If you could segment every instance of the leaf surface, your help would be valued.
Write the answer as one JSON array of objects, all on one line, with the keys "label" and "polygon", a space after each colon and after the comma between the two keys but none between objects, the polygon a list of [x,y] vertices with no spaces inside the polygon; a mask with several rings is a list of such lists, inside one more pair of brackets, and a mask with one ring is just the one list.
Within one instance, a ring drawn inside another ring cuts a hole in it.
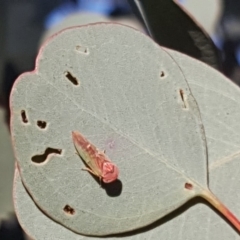
[{"label": "leaf surface", "polygon": [[[192,204],[190,206],[186,206],[179,212],[169,215],[169,218],[165,219],[146,229],[137,233],[121,238],[129,240],[149,239],[154,240],[162,239],[169,240],[175,239],[182,240],[201,240],[203,239],[210,240],[214,239],[223,240],[229,239],[234,240],[239,240],[239,234],[222,218],[208,206],[202,203],[196,202],[196,205]],[[88,237],[79,235],[71,231],[49,218],[40,211],[26,191],[21,181],[18,171],[15,172],[15,186],[14,190],[15,208],[17,215],[21,225],[28,235],[37,240],[63,240],[67,239],[71,240],[92,239],[101,239],[103,238]],[[219,168],[213,169],[210,171],[211,189],[227,204],[231,207],[231,208],[240,217],[240,206],[239,201],[236,201],[236,192],[238,192],[240,181],[238,174],[238,170],[240,167],[240,156],[238,158],[226,163]],[[111,237],[107,239],[119,239],[119,237]],[[228,176],[236,176],[233,178]]]},{"label": "leaf surface", "polygon": [[[43,47],[38,57],[36,71],[22,75],[14,86],[11,97],[11,110],[12,116],[11,127],[15,152],[23,182],[37,205],[51,218],[76,232],[89,235],[104,235],[124,232],[150,224],[177,208],[193,197],[207,190],[206,147],[205,137],[197,104],[179,67],[168,54],[142,33],[121,25],[105,23],[74,28],[64,31],[53,38]],[[94,181],[91,175],[81,170],[83,163],[75,153],[70,134],[74,130],[78,130],[98,148],[106,151],[109,157],[118,167],[120,171],[119,186],[112,186],[115,190],[119,187],[118,196],[112,197]],[[185,188],[186,183],[193,186],[191,190]]]},{"label": "leaf surface", "polygon": [[197,101],[199,106],[207,140],[208,152],[208,159],[210,166],[224,159],[239,153],[240,141],[240,126],[239,122],[240,118],[240,90],[238,86],[222,74],[208,67],[204,64],[191,58],[172,50],[167,49],[167,50],[182,70],[190,86],[192,92]]},{"label": "leaf surface", "polygon": [[[240,217],[239,187],[240,183],[239,172],[240,166],[240,160],[238,148],[239,144],[239,138],[234,136],[238,134],[239,120],[238,110],[239,94],[239,88],[224,76],[204,64],[184,55],[171,50],[166,50],[172,55],[179,65],[188,80],[193,93],[198,102],[205,128],[208,145],[209,161],[209,172],[210,188],[236,215]],[[209,240],[216,239],[223,240],[230,239],[235,240],[239,239],[239,234],[218,214],[204,204],[198,204],[194,206],[191,203],[190,208],[184,208],[180,212],[175,214],[163,222],[156,223],[152,228],[147,229],[148,231],[126,237],[126,239],[161,239],[170,240],[174,239],[185,240],[200,240],[204,239]],[[89,239],[73,233],[50,219],[39,210],[26,192],[17,173],[16,172],[14,197],[15,199],[15,207],[21,224],[28,233],[37,240],[67,239],[72,240]],[[229,134],[228,143],[223,144],[223,141]],[[226,118],[228,110],[231,110],[231,117]],[[218,124],[222,122],[227,124]],[[216,119],[215,115],[219,116]]]}]

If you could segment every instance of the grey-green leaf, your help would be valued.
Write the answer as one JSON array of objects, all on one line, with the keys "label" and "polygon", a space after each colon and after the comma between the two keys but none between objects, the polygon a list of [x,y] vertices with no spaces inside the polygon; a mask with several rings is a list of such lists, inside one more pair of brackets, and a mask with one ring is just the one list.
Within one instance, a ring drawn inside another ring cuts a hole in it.
[{"label": "grey-green leaf", "polygon": [[[238,196],[240,181],[239,172],[240,166],[239,149],[239,139],[238,135],[239,129],[239,110],[240,95],[239,88],[221,74],[209,67],[187,56],[171,50],[167,50],[174,58],[181,68],[188,81],[201,110],[203,120],[206,131],[206,137],[208,142],[210,182],[210,188],[236,215],[240,217],[240,202]],[[235,240],[239,239],[239,234],[220,216],[205,204],[197,204],[188,209],[171,219],[166,223],[156,227],[140,234],[130,236],[125,238],[134,240],[141,239],[161,239],[170,240],[174,239],[185,240],[200,240],[204,239],[209,240],[215,239],[222,240],[230,239]],[[15,189],[14,193],[15,199],[15,207],[21,224],[28,233],[36,240],[52,240],[65,239],[74,240],[87,239],[89,238],[77,235],[48,218],[37,208],[32,200],[28,195],[21,182],[18,173],[16,173]],[[226,118],[231,113],[231,117]]]},{"label": "grey-green leaf", "polygon": [[[149,38],[143,34],[128,27],[114,24],[96,24],[67,30],[52,38],[42,49],[38,58],[36,71],[22,75],[14,86],[11,97],[12,119],[12,138],[22,180],[37,205],[51,218],[76,232],[91,235],[104,235],[124,232],[150,224],[177,208],[207,188],[206,151],[205,137],[197,104],[180,69],[170,56]],[[106,150],[108,156],[120,169],[120,180],[115,188],[120,187],[117,196],[113,197],[96,183],[90,174],[81,170],[83,163],[75,153],[71,135],[72,130],[78,130],[97,147]],[[194,185],[192,190],[184,188],[186,183]]]},{"label": "grey-green leaf", "polygon": [[[133,240],[145,239],[154,240],[162,239],[167,240],[177,239],[180,240],[201,240],[203,239],[210,240],[214,239],[223,240],[229,239],[236,240],[240,239],[238,233],[234,231],[230,225],[206,204],[201,204],[197,201],[197,205],[192,204],[185,207],[177,214],[170,215],[167,222],[161,222],[152,227],[131,235],[125,237],[122,239]],[[28,235],[37,240],[62,240],[103,239],[101,238],[97,238],[82,236],[75,233],[62,226],[43,214],[43,212],[39,210],[25,189],[21,181],[18,171],[16,171],[15,176],[14,199],[16,212],[21,225]],[[240,206],[239,201],[236,200],[236,194],[239,190],[240,178],[238,177],[238,173],[240,158],[238,158],[210,171],[210,186],[214,191],[224,202],[230,206],[233,211],[240,217]],[[119,239],[119,237],[112,237],[108,240]],[[234,175],[234,178],[229,177]]]}]

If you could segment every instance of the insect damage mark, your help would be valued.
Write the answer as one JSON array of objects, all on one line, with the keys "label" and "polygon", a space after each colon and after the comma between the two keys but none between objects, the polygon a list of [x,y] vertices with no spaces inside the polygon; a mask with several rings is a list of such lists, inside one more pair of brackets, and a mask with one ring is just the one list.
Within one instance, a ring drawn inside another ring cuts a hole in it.
[{"label": "insect damage mark", "polygon": [[192,190],[193,189],[193,185],[192,184],[187,182],[187,184],[186,182],[184,187],[186,188],[184,189]]},{"label": "insect damage mark", "polygon": [[66,206],[63,208],[64,212],[70,215],[74,215],[75,213],[75,209],[74,209],[68,205],[64,205]]},{"label": "insect damage mark", "polygon": [[44,121],[38,120],[37,123],[38,127],[42,129],[45,129],[47,125],[48,124]]},{"label": "insect damage mark", "polygon": [[26,113],[26,111],[25,110],[21,110],[21,114],[22,122],[24,123],[28,123],[28,119]]},{"label": "insect damage mark", "polygon": [[77,52],[87,55],[89,54],[89,52],[88,48],[83,46],[77,45],[75,49],[76,49]]},{"label": "insect damage mark", "polygon": [[44,153],[45,154],[42,154],[36,155],[31,158],[32,162],[39,164],[40,164],[46,161],[49,155],[52,154],[56,154],[60,155],[62,152],[62,150],[61,149],[47,148]]},{"label": "insect damage mark", "polygon": [[160,71],[160,78],[162,79],[166,77],[166,75],[164,71]]},{"label": "insect damage mark", "polygon": [[182,107],[183,109],[187,109],[187,104],[188,106],[187,101],[187,97],[182,89],[179,89],[179,92],[180,98],[182,102]]},{"label": "insect damage mark", "polygon": [[65,71],[64,73],[66,78],[73,84],[75,85],[79,85],[79,82],[77,78],[72,75],[69,71]]}]

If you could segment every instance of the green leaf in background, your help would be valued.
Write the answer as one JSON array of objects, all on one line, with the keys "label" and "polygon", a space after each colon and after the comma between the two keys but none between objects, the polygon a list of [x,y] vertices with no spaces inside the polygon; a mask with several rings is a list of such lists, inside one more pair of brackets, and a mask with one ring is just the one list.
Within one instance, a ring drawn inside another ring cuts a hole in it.
[{"label": "green leaf in background", "polygon": [[[206,137],[209,145],[208,149],[210,166],[210,187],[217,195],[226,204],[240,217],[240,202],[237,200],[240,182],[239,174],[240,164],[239,153],[238,148],[240,139],[237,135],[239,131],[239,120],[238,114],[240,111],[238,102],[240,101],[239,89],[231,82],[223,76],[204,64],[182,54],[171,50],[166,50],[173,56],[183,71],[189,82],[192,90],[198,101],[206,131]],[[185,240],[200,240],[204,239],[209,240],[215,239],[222,240],[230,239],[235,240],[239,239],[239,236],[224,219],[219,216],[207,206],[202,204],[198,204],[183,212],[178,216],[173,215],[168,222],[160,226],[156,223],[154,228],[150,227],[146,232],[144,231],[135,235],[130,235],[125,239],[161,239],[170,240],[174,239]],[[72,240],[88,239],[88,237],[78,235],[53,221],[41,212],[36,206],[26,191],[21,181],[18,171],[16,171],[14,193],[15,207],[20,223],[26,232],[35,239],[40,240],[56,240],[67,239]],[[231,113],[231,117],[226,119],[226,113]],[[228,141],[223,142],[224,138],[229,135]],[[218,113],[218,118],[213,117]],[[226,124],[219,124],[226,121]]]}]

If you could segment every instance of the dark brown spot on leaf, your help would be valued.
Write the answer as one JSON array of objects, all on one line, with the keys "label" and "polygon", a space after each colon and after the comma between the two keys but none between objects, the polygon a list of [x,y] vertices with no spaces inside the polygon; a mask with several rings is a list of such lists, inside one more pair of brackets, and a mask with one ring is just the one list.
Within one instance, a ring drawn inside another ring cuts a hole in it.
[{"label": "dark brown spot on leaf", "polygon": [[66,71],[65,73],[65,77],[73,84],[75,85],[79,85],[79,82],[77,78],[72,75],[69,71]]},{"label": "dark brown spot on leaf", "polygon": [[32,162],[39,164],[40,164],[46,161],[48,157],[48,155],[52,154],[56,154],[60,155],[62,152],[62,150],[61,149],[47,148],[45,151],[45,153],[40,155],[36,155],[31,158]]},{"label": "dark brown spot on leaf", "polygon": [[192,190],[193,189],[193,185],[190,183],[185,183],[185,188],[189,190]]},{"label": "dark brown spot on leaf", "polygon": [[71,207],[68,205],[66,205],[63,210],[64,210],[64,212],[70,215],[74,215],[75,214],[75,210]]},{"label": "dark brown spot on leaf", "polygon": [[183,108],[187,109],[185,108],[187,108],[186,99],[184,92],[181,88],[179,91],[179,93],[183,104]]},{"label": "dark brown spot on leaf", "polygon": [[38,126],[42,129],[46,128],[47,123],[44,121],[38,120],[37,123]]},{"label": "dark brown spot on leaf", "polygon": [[21,116],[23,123],[28,123],[28,120],[25,110],[21,110]]},{"label": "dark brown spot on leaf", "polygon": [[160,73],[160,77],[163,78],[165,77],[165,75],[164,71],[161,71]]}]

